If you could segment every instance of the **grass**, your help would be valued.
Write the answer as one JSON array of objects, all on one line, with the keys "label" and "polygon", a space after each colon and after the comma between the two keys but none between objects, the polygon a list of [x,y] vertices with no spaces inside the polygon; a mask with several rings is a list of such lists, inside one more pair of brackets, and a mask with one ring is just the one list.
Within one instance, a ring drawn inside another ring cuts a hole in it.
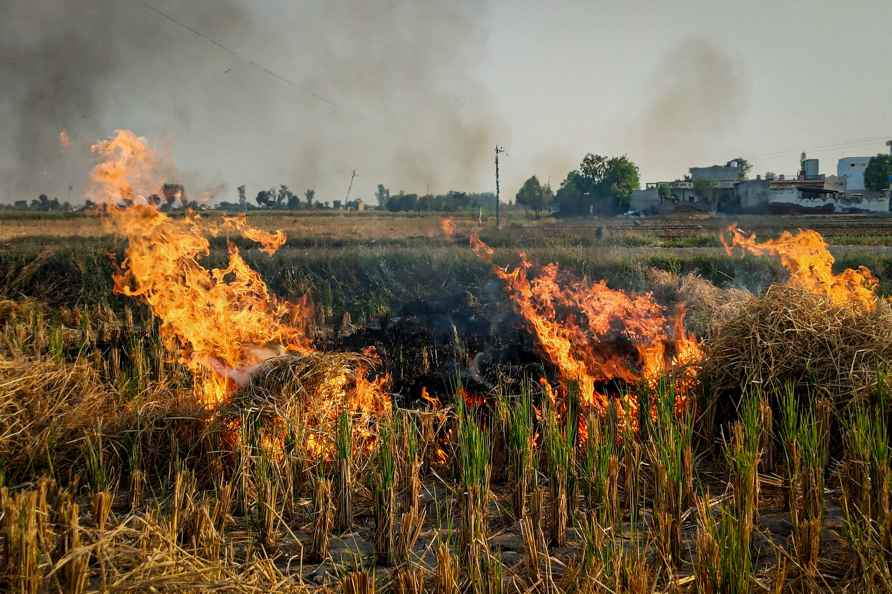
[{"label": "grass", "polygon": [[[164,350],[156,322],[142,306],[111,293],[109,250],[120,252],[121,244],[85,228],[95,221],[71,218],[49,224],[77,223],[81,237],[36,238],[33,220],[23,220],[0,252],[0,588],[16,592],[176,591],[625,592],[889,591],[892,580],[890,401],[885,369],[873,369],[874,389],[830,404],[830,388],[807,374],[783,386],[737,385],[731,416],[710,416],[694,406],[729,394],[702,393],[683,402],[669,378],[642,390],[636,419],[615,400],[604,417],[574,406],[575,398],[550,403],[535,380],[554,371],[541,362],[515,367],[479,389],[484,405],[464,400],[470,378],[447,382],[439,405],[402,398],[390,419],[372,421],[339,414],[328,427],[309,427],[297,402],[260,398],[222,421],[191,401],[191,375]],[[246,256],[279,295],[295,297],[309,291],[318,307],[321,342],[347,311],[360,328],[377,315],[396,316],[408,302],[459,294],[484,306],[503,299],[488,270],[463,245],[434,235],[436,220],[409,217],[327,218],[322,215],[283,221],[294,230],[307,229],[273,259],[249,249]],[[635,228],[608,229],[607,238],[588,237],[596,223],[571,223],[566,237],[555,237],[552,224],[524,222],[484,237],[496,245],[525,247],[536,260],[555,261],[587,278],[607,278],[612,287],[649,288],[648,266],[680,273],[695,272],[723,286],[766,287],[780,272],[762,259],[727,259],[711,243],[709,228],[678,235]],[[889,287],[892,258],[883,252],[845,251],[841,265],[868,264]],[[332,445],[330,459],[313,459],[303,446],[315,431]],[[362,449],[355,431],[367,428],[377,436],[374,447]],[[475,345],[458,335],[456,348],[472,361]],[[287,419],[287,430],[270,430],[275,416]],[[469,220],[459,220],[459,234],[471,229]],[[282,223],[265,213],[263,226]],[[281,438],[281,447],[269,447],[270,437]],[[505,249],[502,263],[516,261]]]}]

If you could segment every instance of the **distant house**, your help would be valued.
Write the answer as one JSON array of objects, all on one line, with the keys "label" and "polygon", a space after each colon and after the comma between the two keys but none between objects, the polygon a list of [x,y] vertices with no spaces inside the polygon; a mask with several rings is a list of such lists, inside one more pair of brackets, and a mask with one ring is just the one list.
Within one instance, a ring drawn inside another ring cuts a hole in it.
[{"label": "distant house", "polygon": [[863,192],[865,189],[864,174],[869,162],[872,157],[847,157],[838,160],[837,175],[846,180],[846,192]]},{"label": "distant house", "polygon": [[661,209],[662,203],[658,187],[654,186],[650,186],[643,190],[634,190],[631,195],[629,205],[630,210],[647,214],[658,213]]},{"label": "distant house", "polygon": [[361,212],[365,210],[366,206],[362,198],[356,198],[358,199],[347,201],[345,204],[345,209],[354,211]]},{"label": "distant house", "polygon": [[689,169],[691,181],[704,180],[716,183],[718,187],[730,187],[743,177],[736,161],[731,161],[728,165],[724,166],[693,167]]},{"label": "distant house", "polygon": [[783,179],[767,180],[761,179],[741,181],[735,186],[740,212],[759,213],[787,213],[798,212],[831,213],[857,212],[868,213],[889,213],[889,196],[881,192],[871,193],[867,192],[851,193],[842,191],[842,185],[836,176],[830,176],[822,180]]}]

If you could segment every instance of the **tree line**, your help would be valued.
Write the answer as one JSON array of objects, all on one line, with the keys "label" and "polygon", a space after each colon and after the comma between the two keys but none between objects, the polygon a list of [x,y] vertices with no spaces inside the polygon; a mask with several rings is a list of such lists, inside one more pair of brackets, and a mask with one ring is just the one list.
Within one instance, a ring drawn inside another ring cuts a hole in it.
[{"label": "tree line", "polygon": [[625,155],[609,157],[588,152],[582,160],[578,168],[570,171],[562,182],[557,192],[553,192],[549,184],[542,185],[536,176],[530,177],[522,186],[515,197],[517,205],[527,208],[538,216],[555,208],[563,216],[572,216],[598,214],[613,214],[627,210],[632,192],[640,187],[639,167]]},{"label": "tree line", "polygon": [[379,184],[375,196],[378,206],[391,212],[453,212],[483,209],[495,209],[495,193],[475,193],[456,191],[450,191],[444,194],[420,194],[400,192],[394,195],[383,184]]},{"label": "tree line", "polygon": [[865,170],[864,177],[865,189],[869,191],[884,191],[890,189],[890,178],[892,178],[892,155],[888,154],[879,154],[875,157],[871,158]]}]

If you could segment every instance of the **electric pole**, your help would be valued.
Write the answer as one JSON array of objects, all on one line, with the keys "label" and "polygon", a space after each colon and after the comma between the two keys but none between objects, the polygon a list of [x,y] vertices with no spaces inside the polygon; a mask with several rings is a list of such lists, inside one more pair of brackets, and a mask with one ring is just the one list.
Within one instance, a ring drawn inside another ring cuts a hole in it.
[{"label": "electric pole", "polygon": [[353,183],[357,174],[355,168],[352,172],[352,174],[344,200],[344,207],[346,210],[346,205],[349,200],[350,192],[351,192]]},{"label": "electric pole", "polygon": [[505,152],[503,147],[496,145],[495,150],[495,168],[496,190],[496,224],[497,228],[500,228],[501,219],[500,218],[500,191],[499,168],[499,155]]}]

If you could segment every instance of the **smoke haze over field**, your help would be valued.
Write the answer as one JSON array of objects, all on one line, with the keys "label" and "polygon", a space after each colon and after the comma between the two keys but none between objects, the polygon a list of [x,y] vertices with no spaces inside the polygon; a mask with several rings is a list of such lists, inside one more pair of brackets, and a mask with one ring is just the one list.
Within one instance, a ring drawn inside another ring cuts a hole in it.
[{"label": "smoke haze over field", "polygon": [[[178,176],[195,193],[224,182],[229,186],[220,197],[231,198],[236,184],[248,183],[250,195],[271,184],[290,183],[296,191],[316,186],[322,199],[341,199],[353,168],[368,187],[383,182],[393,187],[439,191],[466,186],[489,169],[488,154],[495,142],[508,140],[507,128],[492,108],[490,92],[475,78],[475,66],[483,52],[485,7],[474,0],[447,3],[404,1],[363,3],[265,3],[261,8],[228,0],[193,0],[188,3],[88,0],[75,3],[46,0],[11,0],[10,18],[0,25],[0,51],[4,57],[0,80],[15,91],[0,99],[0,111],[13,132],[4,138],[0,158],[5,198],[33,197],[39,190],[64,196],[69,182],[79,196],[90,161],[89,144],[119,128],[128,128],[167,148],[180,168]],[[73,142],[66,151],[59,143],[59,129],[66,129]]]},{"label": "smoke haze over field", "polygon": [[705,152],[710,143],[734,130],[741,120],[748,102],[748,87],[743,67],[717,45],[705,38],[694,36],[685,39],[665,56],[654,73],[653,92],[634,133],[642,151],[635,156],[652,162],[661,159],[673,166],[675,170],[683,172],[690,166],[690,155]]},{"label": "smoke haze over field", "polygon": [[[236,200],[236,186],[246,183],[250,199],[260,190],[283,182],[298,192],[313,186],[320,201],[343,199],[352,169],[359,171],[352,195],[370,199],[377,183],[411,192],[493,189],[492,148],[497,142],[509,150],[502,164],[504,197],[511,200],[525,178],[535,173],[555,188],[586,152],[628,155],[641,166],[643,181],[680,177],[693,165],[707,165],[742,156],[754,162],[756,171],[794,172],[801,150],[822,159],[822,170],[833,171],[837,157],[883,151],[882,136],[892,134],[888,104],[892,83],[886,72],[888,5],[886,0],[852,0],[843,23],[834,4],[814,5],[805,13],[798,3],[728,3],[700,0],[656,4],[557,0],[547,6],[524,0],[371,0],[367,1],[227,0],[0,0],[0,201],[34,198],[40,191],[64,199],[80,200],[91,163],[90,144],[126,127],[145,137],[180,167],[175,176],[195,196],[214,189],[217,199]],[[58,141],[63,127],[72,139],[67,150]],[[845,102],[827,87],[846,88]]]}]

